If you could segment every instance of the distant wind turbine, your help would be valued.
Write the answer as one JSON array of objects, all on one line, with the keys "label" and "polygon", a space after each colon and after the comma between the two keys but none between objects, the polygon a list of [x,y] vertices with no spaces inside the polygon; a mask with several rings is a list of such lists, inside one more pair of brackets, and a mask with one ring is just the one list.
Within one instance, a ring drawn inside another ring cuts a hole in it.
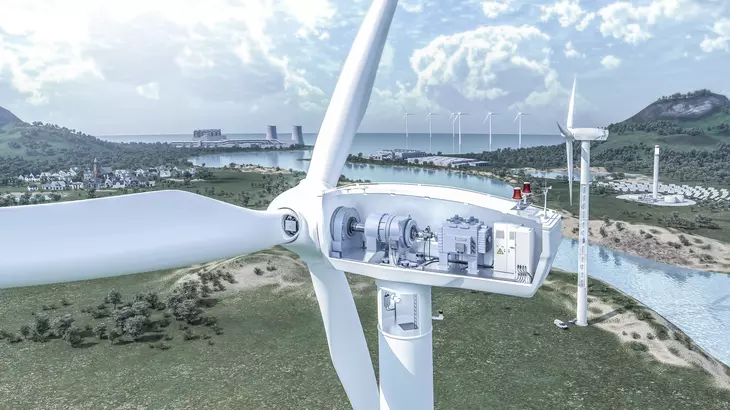
[{"label": "distant wind turbine", "polygon": [[462,115],[469,115],[468,113],[460,112],[459,111],[456,115],[456,119],[458,119],[458,128],[459,136],[458,153],[461,154],[462,140],[461,126],[461,122],[460,119]]},{"label": "distant wind turbine", "polygon": [[434,113],[430,111],[430,107],[428,110],[427,120],[429,121],[429,153],[432,153],[432,116],[436,115],[440,115],[438,113]]},{"label": "distant wind turbine", "polygon": [[489,150],[491,153],[492,149],[492,116],[496,115],[500,115],[497,113],[489,111],[483,122],[485,124],[488,120],[489,122]]},{"label": "distant wind turbine", "polygon": [[457,113],[456,112],[452,112],[450,117],[449,118],[451,121],[452,119],[452,153],[455,152],[455,125]]},{"label": "distant wind turbine", "polygon": [[531,114],[520,112],[518,112],[518,113],[514,120],[513,119],[513,123],[519,119],[519,125],[518,144],[518,148],[521,148],[522,128],[522,116],[526,115],[530,115]]},{"label": "distant wind turbine", "polygon": [[409,113],[408,113],[404,106],[402,106],[404,113],[405,126],[406,140],[406,148],[407,150],[409,146],[408,142],[409,138],[408,129],[408,119],[407,121],[408,116],[413,115],[415,114]]}]

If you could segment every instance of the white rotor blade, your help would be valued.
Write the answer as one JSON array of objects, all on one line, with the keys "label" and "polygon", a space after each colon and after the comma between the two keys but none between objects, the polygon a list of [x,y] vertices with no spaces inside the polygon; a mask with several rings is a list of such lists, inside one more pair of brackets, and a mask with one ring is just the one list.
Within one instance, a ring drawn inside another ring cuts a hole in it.
[{"label": "white rotor blade", "polygon": [[573,163],[573,150],[572,143],[570,139],[566,138],[565,145],[566,143],[566,153],[568,172],[569,194],[570,205],[572,206],[573,190],[573,168],[574,170]]},{"label": "white rotor blade", "polygon": [[348,281],[343,272],[324,266],[315,266],[309,265],[311,276],[323,319],[331,357],[334,367],[354,410],[370,410],[379,408],[379,391],[369,351]]},{"label": "white rotor blade", "polygon": [[0,226],[5,235],[0,236],[0,288],[73,281],[175,268],[232,257],[268,248],[289,241],[283,229],[284,211],[254,211],[184,191],[169,190],[89,200],[0,208]]},{"label": "white rotor blade", "polygon": [[576,80],[574,77],[574,80],[571,97],[570,99],[569,106],[567,121],[566,125],[569,130],[573,128],[574,128],[574,114],[575,98],[576,84]]},{"label": "white rotor blade", "polygon": [[323,121],[312,156],[307,178],[323,182],[327,185],[335,187],[341,175],[341,172],[352,145],[352,141],[366,111],[370,98],[377,70],[389,29],[397,4],[397,0],[375,0],[370,8],[356,37],[340,76]]},{"label": "white rotor blade", "polygon": [[514,119],[513,122],[514,124],[520,116],[521,114],[522,113],[518,113]]}]

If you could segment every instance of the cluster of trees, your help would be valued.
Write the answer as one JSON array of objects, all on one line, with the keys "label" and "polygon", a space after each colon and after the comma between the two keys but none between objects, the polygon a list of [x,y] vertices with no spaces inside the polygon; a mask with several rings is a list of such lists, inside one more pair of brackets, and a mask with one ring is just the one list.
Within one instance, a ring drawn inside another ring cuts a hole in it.
[{"label": "cluster of trees", "polygon": [[[117,342],[126,338],[129,342],[141,341],[144,335],[150,333],[150,338],[156,340],[173,338],[162,330],[170,325],[172,318],[185,323],[180,328],[185,331],[184,340],[193,340],[198,338],[188,325],[200,325],[209,327],[218,336],[224,332],[217,324],[216,318],[212,316],[204,316],[204,308],[210,306],[212,293],[227,289],[222,282],[235,283],[235,279],[231,272],[213,271],[202,271],[198,273],[199,280],[190,280],[182,283],[171,292],[163,302],[159,294],[155,292],[147,292],[137,293],[132,300],[126,302],[120,292],[112,290],[98,306],[81,308],[81,312],[89,315],[92,320],[104,320],[100,323],[90,323],[81,327],[72,314],[64,314],[51,318],[46,312],[34,313],[34,322],[20,327],[19,334],[0,329],[0,339],[5,339],[10,343],[18,343],[23,341],[46,342],[52,339],[66,340],[72,347],[81,347],[87,337],[95,337],[100,340],[105,339],[113,345]],[[44,311],[58,309],[56,304],[42,306]],[[152,346],[166,350],[169,346],[161,342]],[[63,307],[72,304],[64,299],[60,302]],[[205,340],[211,338],[204,335]]]},{"label": "cluster of trees", "polygon": [[709,89],[701,89],[690,92],[686,93],[675,93],[668,96],[664,96],[660,97],[657,101],[667,101],[690,98],[708,96],[713,94]]},{"label": "cluster of trees", "polygon": [[679,213],[675,211],[672,214],[658,217],[658,222],[665,227],[671,228],[675,228],[683,230],[693,230],[698,228],[713,229],[719,229],[720,227],[711,217],[700,214],[696,215],[694,221],[681,217]]},{"label": "cluster of trees", "polygon": [[629,121],[609,125],[608,129],[610,133],[621,135],[627,133],[639,131],[644,132],[653,132],[659,135],[686,135],[695,136],[702,135],[705,131],[699,127],[685,128],[673,121],[663,120],[659,120],[657,121],[635,122],[627,122]]},{"label": "cluster of trees", "polygon": [[[10,206],[21,205],[40,204],[48,202],[45,197],[45,195],[33,195],[29,192],[25,192],[20,197],[18,203],[13,195],[6,195],[0,196],[0,207],[5,207]],[[61,194],[55,193],[48,194],[51,202],[58,202],[61,198]]]}]

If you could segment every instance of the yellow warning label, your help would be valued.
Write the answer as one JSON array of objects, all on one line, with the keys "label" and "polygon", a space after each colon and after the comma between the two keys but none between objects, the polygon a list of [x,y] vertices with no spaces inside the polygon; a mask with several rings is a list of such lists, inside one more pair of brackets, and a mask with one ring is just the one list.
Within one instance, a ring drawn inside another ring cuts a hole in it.
[{"label": "yellow warning label", "polygon": [[504,250],[500,248],[499,250],[498,248],[497,254],[501,255],[505,252],[502,251]]}]

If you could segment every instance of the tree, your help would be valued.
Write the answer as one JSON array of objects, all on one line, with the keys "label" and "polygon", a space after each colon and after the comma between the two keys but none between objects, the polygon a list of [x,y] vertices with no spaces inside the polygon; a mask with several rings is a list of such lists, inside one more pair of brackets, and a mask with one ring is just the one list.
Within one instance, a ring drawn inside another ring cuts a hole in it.
[{"label": "tree", "polygon": [[107,325],[104,323],[103,323],[96,325],[93,329],[93,333],[95,334],[97,338],[101,340],[102,339],[106,336],[107,330]]},{"label": "tree", "polygon": [[31,333],[31,327],[28,325],[22,325],[20,329],[20,333],[21,333],[23,337],[27,339]]},{"label": "tree", "polygon": [[51,323],[51,327],[56,337],[63,338],[65,337],[67,332],[72,326],[75,320],[72,315],[68,314],[55,318]]},{"label": "tree", "polygon": [[121,331],[115,328],[112,328],[108,333],[108,339],[111,345],[113,345],[115,341],[121,337],[122,335]]},{"label": "tree", "polygon": [[126,319],[123,329],[126,334],[130,336],[133,340],[137,340],[137,339],[143,332],[148,323],[148,318],[141,315],[137,315]]},{"label": "tree", "polygon": [[45,336],[50,329],[50,319],[46,314],[40,313],[35,315],[35,320],[33,332],[40,336]]},{"label": "tree", "polygon": [[150,307],[146,301],[138,301],[133,304],[131,308],[132,311],[135,316],[140,316],[149,317],[150,313]]},{"label": "tree", "polygon": [[66,340],[72,347],[76,347],[80,344],[83,339],[81,335],[81,329],[75,325],[71,325],[66,331],[64,335],[64,340]]},{"label": "tree", "polygon": [[111,290],[107,298],[108,303],[112,304],[115,310],[122,300],[121,294],[118,291],[114,290]]}]

